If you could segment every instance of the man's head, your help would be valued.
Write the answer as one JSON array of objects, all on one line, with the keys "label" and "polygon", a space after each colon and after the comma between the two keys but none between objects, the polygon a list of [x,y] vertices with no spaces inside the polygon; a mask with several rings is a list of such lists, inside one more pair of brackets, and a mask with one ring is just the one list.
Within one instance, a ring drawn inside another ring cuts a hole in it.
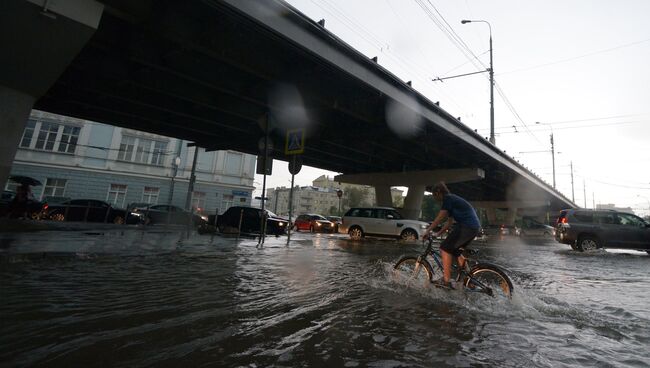
[{"label": "man's head", "polygon": [[445,183],[441,181],[441,182],[437,183],[431,190],[435,200],[441,201],[445,195],[449,194],[450,192]]}]

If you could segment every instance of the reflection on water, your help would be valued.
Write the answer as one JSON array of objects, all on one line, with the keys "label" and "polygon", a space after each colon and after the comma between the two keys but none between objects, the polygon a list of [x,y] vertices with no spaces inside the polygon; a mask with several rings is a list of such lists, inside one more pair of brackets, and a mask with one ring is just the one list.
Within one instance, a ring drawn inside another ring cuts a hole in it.
[{"label": "reflection on water", "polygon": [[420,250],[419,245],[369,239],[360,242],[324,235],[297,234],[288,248],[285,238],[270,238],[261,249],[255,240],[195,236],[187,240],[174,232],[146,234],[140,231],[97,233],[35,233],[1,242],[1,294],[0,361],[9,366],[275,366],[370,367],[506,366],[579,367],[595,365],[645,367],[649,366],[650,316],[646,301],[650,291],[646,253],[610,252],[576,253],[557,243],[540,241],[523,244],[517,240],[479,244],[481,259],[505,266],[515,285],[515,297],[509,303],[474,294],[430,288],[407,288],[391,279],[392,263],[402,255]]}]

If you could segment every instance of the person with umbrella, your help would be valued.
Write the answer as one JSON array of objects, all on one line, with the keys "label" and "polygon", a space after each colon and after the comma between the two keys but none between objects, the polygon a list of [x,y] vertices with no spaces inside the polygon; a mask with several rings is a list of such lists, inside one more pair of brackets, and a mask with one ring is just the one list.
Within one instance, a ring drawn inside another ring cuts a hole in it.
[{"label": "person with umbrella", "polygon": [[34,201],[34,197],[30,187],[32,185],[42,185],[38,180],[24,176],[11,176],[10,180],[20,184],[16,190],[16,194],[11,203],[9,212],[11,217],[18,217],[29,218],[28,210],[28,202]]}]

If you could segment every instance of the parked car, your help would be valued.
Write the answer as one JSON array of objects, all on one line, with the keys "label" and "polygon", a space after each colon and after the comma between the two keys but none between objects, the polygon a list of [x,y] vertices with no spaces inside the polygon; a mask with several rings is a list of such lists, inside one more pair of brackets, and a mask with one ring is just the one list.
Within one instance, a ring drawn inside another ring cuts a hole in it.
[{"label": "parked car", "polygon": [[520,236],[525,237],[554,237],[555,231],[553,227],[539,222],[529,218],[523,218],[520,229]]},{"label": "parked car", "polygon": [[398,211],[393,208],[387,207],[372,207],[368,208],[350,208],[342,218],[342,222],[339,228],[341,232],[348,233],[353,240],[357,240],[362,238],[367,235],[372,236],[391,237],[400,238],[404,240],[413,240],[420,239],[429,224],[421,221],[405,219]]},{"label": "parked car", "polygon": [[561,211],[556,223],[555,239],[561,243],[570,245],[575,250],[584,251],[599,248],[616,248],[644,250],[650,254],[650,224],[641,218],[632,214],[609,210],[569,209]]},{"label": "parked car", "polygon": [[297,231],[304,230],[312,232],[334,232],[334,224],[323,216],[318,214],[304,214],[298,216],[295,221],[293,227]]},{"label": "parked car", "polygon": [[47,218],[57,221],[71,221],[92,222],[105,223],[124,224],[125,222],[131,224],[138,223],[139,217],[133,216],[129,216],[126,210],[112,207],[111,205],[103,201],[88,199],[75,199],[56,204],[48,205],[47,210]]},{"label": "parked car", "polygon": [[502,237],[505,236],[520,236],[520,228],[515,225],[499,224],[501,225],[486,225],[482,227],[482,231],[484,235],[489,237],[494,236]]},{"label": "parked car", "polygon": [[334,229],[333,231],[337,233],[339,232],[339,227],[342,221],[341,217],[337,216],[326,216],[327,219],[334,224]]},{"label": "parked car", "polygon": [[145,205],[146,206],[135,207],[130,210],[130,215],[139,217],[140,222],[146,224],[166,224],[187,225],[189,222],[190,216],[192,216],[192,222],[194,226],[199,226],[207,223],[208,217],[197,214],[193,214],[179,207],[171,205]]},{"label": "parked car", "polygon": [[24,208],[12,208],[14,199],[17,193],[13,191],[4,190],[0,198],[0,217],[7,217],[16,218],[26,216],[32,219],[41,219],[44,215],[47,207],[47,203],[41,201],[37,201],[32,199],[28,199]]},{"label": "parked car", "polygon": [[[225,211],[222,215],[218,215],[216,221],[217,230],[222,233],[226,233],[235,234],[239,232],[240,218],[241,220],[241,233],[261,233],[262,213],[262,209],[245,206],[234,206]],[[266,217],[266,234],[280,235],[285,234],[289,224],[287,220],[282,218],[265,209]]]}]

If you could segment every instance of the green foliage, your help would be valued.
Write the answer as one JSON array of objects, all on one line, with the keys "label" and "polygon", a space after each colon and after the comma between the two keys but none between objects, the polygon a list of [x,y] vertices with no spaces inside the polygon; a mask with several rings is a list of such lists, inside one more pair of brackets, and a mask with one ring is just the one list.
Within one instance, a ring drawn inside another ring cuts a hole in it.
[{"label": "green foliage", "polygon": [[343,201],[345,208],[359,207],[364,205],[363,201],[367,191],[359,188],[352,187],[347,190],[344,194]]},{"label": "green foliage", "polygon": [[442,205],[435,200],[432,195],[425,195],[422,202],[422,219],[426,221],[432,221],[438,213]]}]

